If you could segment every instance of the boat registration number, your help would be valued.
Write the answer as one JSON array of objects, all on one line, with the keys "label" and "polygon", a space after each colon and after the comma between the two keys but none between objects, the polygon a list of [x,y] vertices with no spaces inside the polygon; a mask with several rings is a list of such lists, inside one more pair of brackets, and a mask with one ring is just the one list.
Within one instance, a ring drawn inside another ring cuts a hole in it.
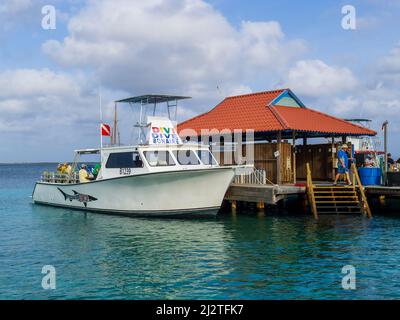
[{"label": "boat registration number", "polygon": [[131,168],[120,168],[120,175],[130,175],[131,173]]}]

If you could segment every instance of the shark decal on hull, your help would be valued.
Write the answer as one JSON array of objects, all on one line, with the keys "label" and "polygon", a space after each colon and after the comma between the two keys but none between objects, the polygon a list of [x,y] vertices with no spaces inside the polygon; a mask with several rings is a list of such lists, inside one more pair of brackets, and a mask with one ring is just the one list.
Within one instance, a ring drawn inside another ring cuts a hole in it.
[{"label": "shark decal on hull", "polygon": [[87,203],[89,202],[98,200],[98,199],[92,196],[85,194],[80,193],[74,190],[71,191],[75,194],[71,195],[70,195],[66,193],[59,188],[57,188],[63,195],[65,199],[65,201],[70,200],[71,202],[74,200],[75,200],[84,204],[85,207],[87,207]]}]

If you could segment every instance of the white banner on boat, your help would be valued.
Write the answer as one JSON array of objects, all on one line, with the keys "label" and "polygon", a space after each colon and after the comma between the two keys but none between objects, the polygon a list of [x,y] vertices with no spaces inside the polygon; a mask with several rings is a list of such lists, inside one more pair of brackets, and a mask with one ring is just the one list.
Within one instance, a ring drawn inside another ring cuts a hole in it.
[{"label": "white banner on boat", "polygon": [[149,128],[148,141],[149,145],[175,145],[182,144],[182,141],[177,132],[176,127],[176,123],[173,123],[170,119],[161,117],[148,117]]}]

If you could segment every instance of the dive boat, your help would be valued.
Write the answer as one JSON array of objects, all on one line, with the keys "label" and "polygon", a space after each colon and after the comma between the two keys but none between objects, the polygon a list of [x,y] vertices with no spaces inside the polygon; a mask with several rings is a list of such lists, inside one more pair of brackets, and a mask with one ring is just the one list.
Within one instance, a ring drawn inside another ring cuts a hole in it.
[{"label": "dive boat", "polygon": [[[183,143],[176,130],[176,122],[172,121],[170,111],[177,106],[177,101],[187,97],[160,95],[146,95],[117,101],[140,105],[140,119],[136,126],[139,130],[139,144],[129,146],[115,145],[105,146],[101,143],[101,148],[76,150],[71,172],[66,174],[45,173],[35,185],[32,198],[34,203],[45,205],[132,216],[140,215],[149,216],[170,216],[189,215],[193,216],[216,215],[226,192],[235,175],[235,171],[251,170],[253,166],[220,166],[207,145]],[[80,182],[78,172],[81,156],[96,154],[100,156],[100,169],[94,180],[87,182]],[[156,117],[155,113],[158,103],[167,103],[168,117]],[[152,116],[147,115],[146,108],[151,110]],[[114,126],[113,134],[118,133]]]}]

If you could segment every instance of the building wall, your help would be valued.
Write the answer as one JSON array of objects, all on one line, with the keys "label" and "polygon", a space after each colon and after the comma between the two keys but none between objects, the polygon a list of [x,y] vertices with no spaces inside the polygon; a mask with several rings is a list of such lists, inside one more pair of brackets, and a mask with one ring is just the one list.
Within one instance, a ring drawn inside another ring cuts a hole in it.
[{"label": "building wall", "polygon": [[[312,174],[314,180],[328,181],[333,179],[333,169],[336,165],[336,160],[332,162],[332,148],[331,144],[320,144],[316,145],[308,145],[304,146],[300,145],[296,146],[296,176],[297,180],[307,180],[306,162],[310,163]],[[277,149],[277,143],[254,144],[254,168],[266,170],[268,180],[274,183],[277,183],[277,161],[274,154]],[[291,144],[287,142],[281,142],[281,175],[282,183],[293,183],[293,148]],[[235,154],[238,150],[227,151],[228,154],[213,152],[220,164],[224,165],[239,164],[235,160]],[[242,155],[246,157],[246,146],[242,145]],[[336,158],[336,152],[333,156]],[[226,156],[226,162],[224,159]]]},{"label": "building wall", "polygon": [[[257,169],[265,169],[267,174],[267,179],[274,183],[277,183],[277,160],[274,154],[277,149],[277,144],[275,143],[254,144],[254,167]],[[282,165],[280,169],[281,171],[281,178],[283,183],[289,183],[293,181],[292,163],[292,145],[286,142],[281,142],[281,160]],[[238,150],[233,151],[227,151],[228,156],[221,152],[213,152],[220,164],[222,165],[239,164],[235,160],[235,154]],[[242,145],[242,155],[246,157],[246,146]],[[229,159],[233,159],[232,163]]]},{"label": "building wall", "polygon": [[[297,178],[301,180],[305,180],[307,176],[306,165],[307,161],[310,164],[313,180],[317,180],[328,181],[333,179],[333,169],[336,164],[332,162],[332,148],[331,144],[320,144],[316,145],[296,146],[296,172]],[[336,153],[333,154],[336,160]],[[336,145],[334,151],[338,149]]]}]

